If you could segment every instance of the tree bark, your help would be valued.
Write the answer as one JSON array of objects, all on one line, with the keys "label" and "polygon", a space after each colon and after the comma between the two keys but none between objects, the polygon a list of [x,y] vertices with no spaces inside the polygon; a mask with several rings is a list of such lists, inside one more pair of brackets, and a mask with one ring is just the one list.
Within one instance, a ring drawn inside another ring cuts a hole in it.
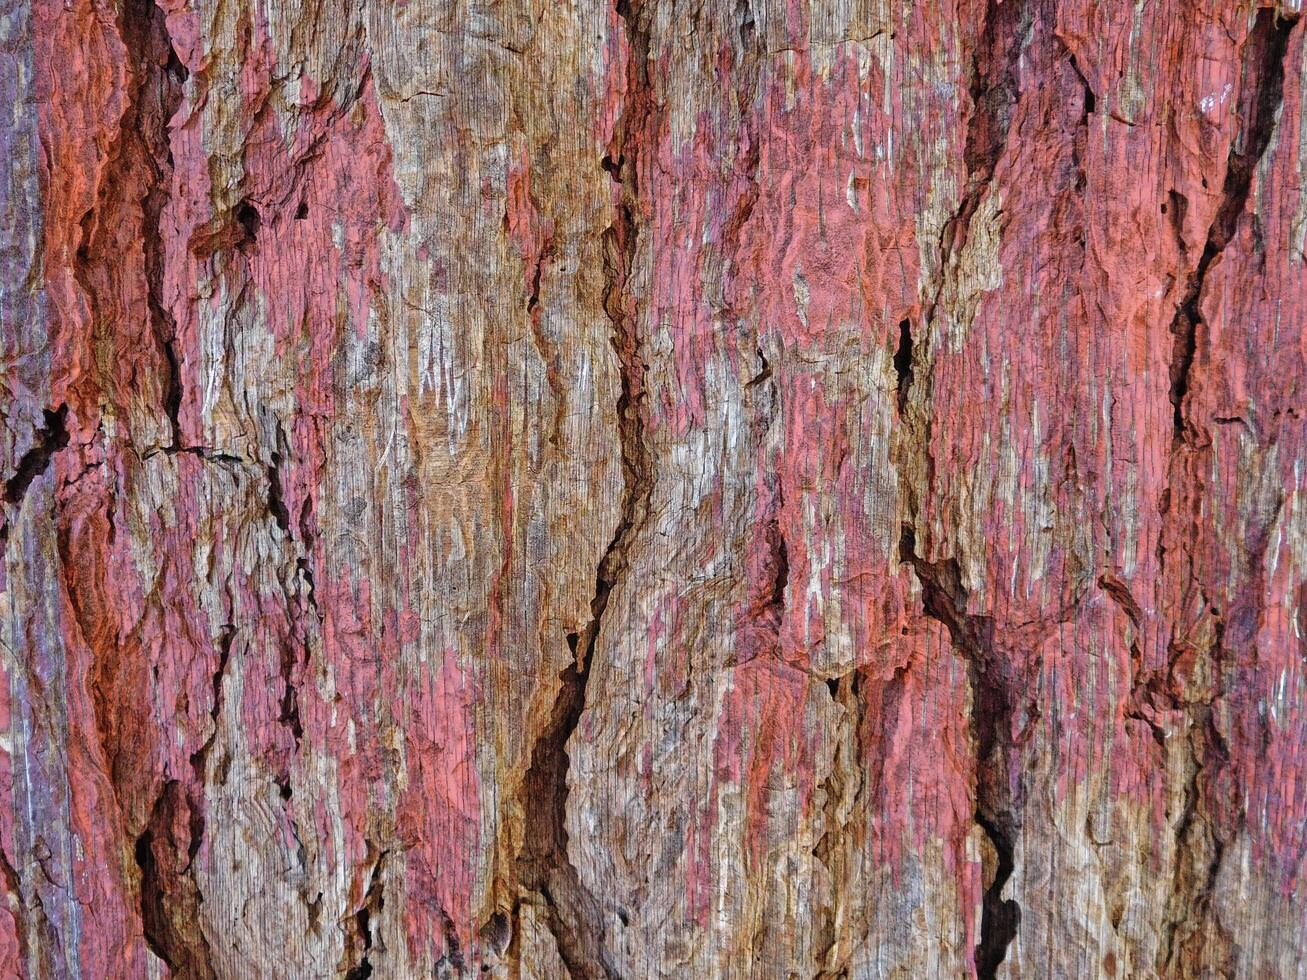
[{"label": "tree bark", "polygon": [[1305,22],[1295,0],[941,0],[311,0],[0,0],[0,375],[5,386],[0,591],[0,975],[26,978],[1296,977],[1307,938],[1307,159]]}]

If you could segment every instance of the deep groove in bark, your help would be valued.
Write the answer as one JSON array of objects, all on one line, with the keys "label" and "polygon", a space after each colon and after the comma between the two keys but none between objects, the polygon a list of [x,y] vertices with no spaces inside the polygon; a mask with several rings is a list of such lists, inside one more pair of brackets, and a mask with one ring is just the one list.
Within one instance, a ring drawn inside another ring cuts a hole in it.
[{"label": "deep groove in bark", "polygon": [[[217,738],[220,718],[224,702],[223,689],[236,631],[232,624],[224,624],[218,642],[219,661],[212,679],[212,707],[210,711],[212,730],[203,744],[189,756],[197,787],[206,786],[208,757]],[[188,800],[190,812],[190,837],[187,870],[191,867],[201,847],[206,825],[206,820],[201,791],[197,788]]]},{"label": "deep groove in bark", "polygon": [[970,93],[973,109],[968,125],[964,151],[967,184],[954,216],[944,227],[940,259],[944,268],[960,254],[968,238],[971,219],[984,197],[1005,147],[1012,114],[1020,93],[1017,75],[1018,62],[1032,14],[1029,0],[1017,0],[1005,3],[1000,0],[989,0],[979,48],[974,57]]},{"label": "deep groove in bark", "polygon": [[1014,899],[1002,899],[1002,892],[1014,871],[1014,857],[1010,836],[998,824],[990,820],[978,809],[974,819],[988,838],[996,853],[997,867],[993,882],[986,888],[983,899],[981,930],[975,953],[976,973],[978,980],[994,980],[1012,942],[1016,937],[1020,921],[1020,906]]},{"label": "deep groove in bark", "polygon": [[[281,649],[279,666],[282,685],[278,721],[290,732],[293,742],[292,753],[297,753],[302,743],[304,731],[298,703],[298,672],[307,666],[311,656],[308,627],[309,613],[320,618],[316,600],[315,586],[308,558],[307,522],[303,513],[297,523],[301,539],[297,544],[296,530],[287,506],[281,474],[284,461],[289,454],[288,442],[281,424],[276,422],[274,436],[275,447],[269,454],[270,461],[265,470],[268,511],[289,546],[303,552],[295,557],[293,567],[293,593],[287,592],[287,616],[292,638],[298,641],[297,645],[287,644]],[[289,763],[276,777],[282,799],[289,800],[292,796]]]},{"label": "deep groove in bark", "polygon": [[560,675],[561,684],[549,723],[535,743],[522,794],[531,814],[518,869],[523,885],[545,898],[548,925],[571,977],[592,978],[617,976],[604,952],[598,901],[590,894],[569,857],[566,824],[569,760],[566,748],[583,712],[590,666],[611,592],[628,565],[628,550],[645,517],[652,486],[652,466],[644,434],[644,364],[641,359],[636,304],[627,286],[638,237],[638,162],[641,138],[652,117],[651,82],[647,74],[648,36],[639,24],[640,7],[622,0],[616,9],[627,31],[632,53],[628,68],[628,92],[620,126],[620,149],[606,156],[600,164],[621,187],[621,199],[612,225],[603,234],[607,285],[603,302],[613,327],[612,342],[620,372],[621,388],[617,406],[623,488],[619,521],[597,571],[590,621],[581,632],[567,636],[575,660]]},{"label": "deep groove in bark", "polygon": [[[841,742],[832,761],[832,768],[821,785],[825,796],[823,812],[823,833],[811,853],[826,869],[832,884],[831,903],[821,911],[814,927],[818,969],[813,980],[848,980],[849,948],[841,949],[838,927],[848,898],[843,888],[858,860],[856,839],[847,822],[840,822],[838,813],[844,788],[844,773],[851,773],[857,782],[852,792],[854,800],[850,814],[862,813],[860,804],[866,790],[866,774],[863,767],[861,738],[865,706],[862,694],[862,676],[855,667],[844,675],[826,680],[826,685],[833,702],[843,707],[848,714],[847,723],[851,729],[852,757],[848,755],[847,743]],[[901,671],[894,676],[901,679]]]},{"label": "deep groove in bark", "polygon": [[972,733],[977,749],[976,807],[975,820],[992,843],[998,859],[998,871],[983,897],[980,931],[974,955],[979,980],[994,977],[1017,933],[1021,915],[1020,905],[1013,899],[1004,899],[1001,894],[1014,869],[1013,838],[1017,829],[1016,802],[1008,797],[1006,759],[1011,740],[1009,732],[1017,695],[1010,669],[994,646],[994,623],[990,617],[966,613],[967,596],[955,558],[931,563],[917,554],[914,528],[903,525],[899,558],[913,568],[921,588],[924,614],[946,626],[954,650],[968,662],[974,700],[971,719]]},{"label": "deep groove in bark", "polygon": [[[1220,920],[1210,917],[1212,899],[1226,848],[1220,825],[1213,820],[1214,810],[1220,809],[1220,773],[1230,760],[1229,748],[1218,726],[1213,705],[1225,696],[1224,666],[1224,622],[1217,610],[1212,610],[1216,620],[1210,655],[1215,673],[1215,692],[1211,700],[1180,704],[1191,721],[1189,738],[1193,769],[1186,786],[1184,808],[1175,828],[1176,852],[1167,912],[1164,918],[1164,941],[1158,959],[1166,975],[1188,975],[1184,950],[1195,940],[1202,946],[1209,942],[1212,928],[1224,934]],[[1201,875],[1195,875],[1192,869],[1202,864]]]},{"label": "deep groove in bark", "polygon": [[1208,271],[1237,232],[1238,222],[1245,211],[1254,173],[1269,144],[1283,99],[1285,60],[1289,39],[1298,17],[1280,18],[1272,7],[1257,11],[1255,23],[1245,43],[1240,85],[1248,87],[1239,107],[1244,126],[1231,143],[1220,205],[1210,227],[1202,254],[1171,324],[1173,343],[1170,396],[1175,440],[1193,437],[1193,424],[1186,418],[1184,403],[1190,389],[1191,374],[1198,346],[1198,326],[1202,322],[1201,303]]},{"label": "deep groove in bark", "polygon": [[0,871],[10,898],[8,905],[13,916],[15,938],[19,948],[20,961],[25,964],[29,963],[31,950],[29,936],[31,924],[20,877],[4,850],[0,847]]},{"label": "deep groove in bark", "polygon": [[167,780],[160,789],[144,828],[135,840],[134,855],[139,875],[139,909],[144,937],[152,952],[167,965],[172,975],[184,980],[211,980],[216,976],[211,965],[211,951],[195,914],[199,902],[192,884],[179,902],[175,892],[182,878],[175,865],[179,849],[173,832],[179,808],[185,805],[182,785],[176,780]]},{"label": "deep groove in bark", "polygon": [[344,971],[344,980],[365,980],[373,974],[374,968],[371,962],[371,956],[376,944],[372,924],[384,907],[384,893],[381,873],[389,851],[382,851],[374,862],[362,903],[351,919],[346,940],[346,961],[353,963]]},{"label": "deep groove in bark", "polygon": [[[55,454],[68,445],[69,437],[66,425],[67,417],[67,405],[60,405],[57,409],[44,411],[44,425],[35,434],[34,443],[18,462],[14,473],[6,482],[4,495],[5,501],[16,509],[20,507],[33,481],[47,470]],[[7,539],[8,528],[0,525],[0,544]]]},{"label": "deep groove in bark", "polygon": [[163,934],[165,917],[162,905],[164,901],[154,849],[157,825],[166,826],[163,821],[166,812],[165,801],[167,793],[166,787],[156,801],[147,825],[135,841],[135,859],[140,875],[140,912],[145,940],[157,957],[165,963],[171,972],[177,972],[178,965],[168,951],[166,939]]},{"label": "deep groove in bark", "polygon": [[[972,218],[987,194],[1007,142],[1013,112],[1021,94],[1017,69],[1034,16],[1033,0],[988,0],[979,45],[972,57],[970,91],[972,110],[967,122],[963,154],[966,182],[954,213],[941,227],[938,245],[939,273],[925,304],[922,321],[929,339],[937,308],[967,242]],[[914,343],[911,357],[906,363],[908,384],[904,384],[905,372],[899,371],[900,418],[906,414],[914,385],[925,387],[924,402],[930,401],[934,381],[932,372],[917,372],[917,362],[923,358],[922,345]],[[925,488],[935,485],[935,472],[933,420],[929,411],[912,424],[913,436],[924,456]],[[916,513],[924,490],[908,485],[909,513]]]},{"label": "deep groove in bark", "polygon": [[897,380],[897,404],[900,417],[906,414],[909,396],[913,380],[913,338],[911,320],[904,318],[899,325],[899,341],[893,359]]},{"label": "deep groove in bark", "polygon": [[[164,14],[154,0],[125,0],[119,26],[133,72],[132,104],[122,123],[123,139],[137,144],[134,150],[150,169],[147,193],[141,202],[143,242],[150,326],[164,363],[163,401],[174,450],[182,447],[179,417],[183,388],[176,344],[177,325],[163,298],[164,250],[159,218],[170,197],[173,164],[167,124],[182,102],[182,87],[189,75],[172,45]],[[97,222],[115,219],[113,215],[97,215]]]}]

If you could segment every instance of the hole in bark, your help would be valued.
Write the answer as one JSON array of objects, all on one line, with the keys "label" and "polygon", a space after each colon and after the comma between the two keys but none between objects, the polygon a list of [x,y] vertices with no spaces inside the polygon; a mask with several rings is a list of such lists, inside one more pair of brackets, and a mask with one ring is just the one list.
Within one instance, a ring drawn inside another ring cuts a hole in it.
[{"label": "hole in bark", "polygon": [[298,207],[295,216],[295,220],[305,220],[308,216],[308,207],[306,203],[301,202]]},{"label": "hole in bark", "polygon": [[508,916],[501,912],[495,912],[479,932],[480,937],[487,947],[498,956],[502,956],[509,946],[512,940],[512,926]]},{"label": "hole in bark", "polygon": [[372,918],[384,908],[383,885],[380,876],[381,868],[388,852],[383,850],[372,870],[364,901],[353,917],[352,934],[348,940],[350,946],[358,949],[359,957],[358,963],[345,973],[344,980],[365,980],[373,974],[374,969],[370,961],[370,954],[374,947],[374,938],[372,928]]},{"label": "hole in bark", "polygon": [[69,437],[66,428],[67,406],[62,404],[56,411],[44,411],[44,426],[37,434],[36,442],[21,459],[14,474],[6,483],[5,498],[11,504],[19,504],[33,481],[46,470],[54,454],[67,446]]},{"label": "hole in bark", "polygon": [[261,226],[261,217],[256,207],[250,201],[244,200],[238,207],[235,214],[236,219],[243,229],[245,234],[245,242],[255,242]]},{"label": "hole in bark", "polygon": [[903,319],[899,325],[899,343],[893,358],[893,362],[898,380],[897,385],[897,400],[899,415],[905,414],[908,396],[913,380],[913,341],[910,319]]},{"label": "hole in bark", "polygon": [[1020,920],[1020,907],[1016,901],[1002,898],[1002,892],[1014,869],[1013,852],[1009,836],[994,823],[986,819],[978,811],[976,820],[993,845],[998,860],[994,881],[984,894],[982,909],[981,936],[975,952],[977,980],[993,980],[997,975],[998,968],[1006,957],[1010,944],[1016,936]]}]

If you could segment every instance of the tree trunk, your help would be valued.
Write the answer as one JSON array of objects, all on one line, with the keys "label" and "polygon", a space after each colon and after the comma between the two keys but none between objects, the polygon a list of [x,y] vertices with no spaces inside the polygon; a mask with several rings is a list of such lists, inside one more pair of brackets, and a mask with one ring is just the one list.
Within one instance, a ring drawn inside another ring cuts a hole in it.
[{"label": "tree trunk", "polygon": [[1295,0],[942,0],[314,0],[0,0],[2,480],[0,659],[0,975],[31,978],[1296,977],[1307,940],[1307,144],[1305,30]]}]

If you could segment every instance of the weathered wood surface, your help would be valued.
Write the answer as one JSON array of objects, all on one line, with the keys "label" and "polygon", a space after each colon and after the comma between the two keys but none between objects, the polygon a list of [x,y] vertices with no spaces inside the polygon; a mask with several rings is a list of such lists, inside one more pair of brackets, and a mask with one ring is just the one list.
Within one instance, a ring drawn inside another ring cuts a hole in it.
[{"label": "weathered wood surface", "polygon": [[485,0],[0,0],[0,308],[4,386],[0,737],[0,975],[20,977],[1287,977],[1307,975],[1307,495],[1305,21],[1293,2],[1032,0]]}]

